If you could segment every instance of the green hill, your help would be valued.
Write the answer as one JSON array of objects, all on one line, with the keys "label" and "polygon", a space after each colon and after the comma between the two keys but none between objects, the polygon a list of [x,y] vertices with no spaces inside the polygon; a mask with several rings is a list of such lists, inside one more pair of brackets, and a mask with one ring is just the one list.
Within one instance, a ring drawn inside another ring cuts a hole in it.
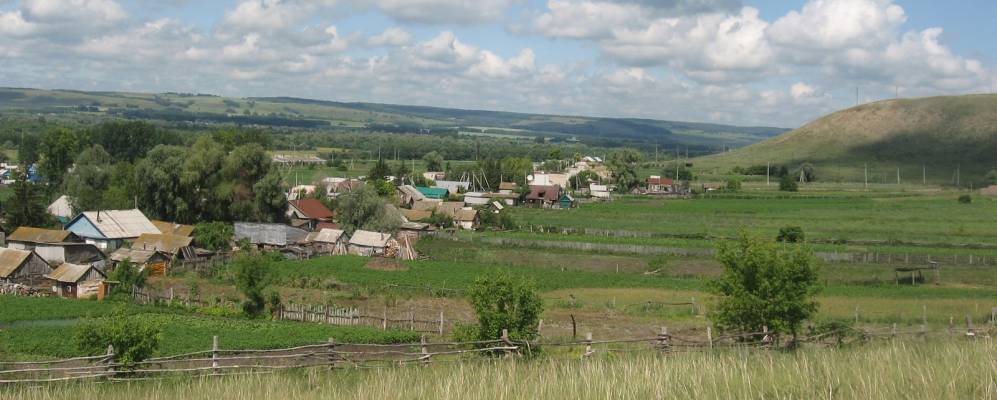
[{"label": "green hill", "polygon": [[67,90],[46,90],[11,88],[0,88],[0,115],[14,113],[56,113],[66,116],[81,115],[90,120],[103,117],[154,120],[178,123],[233,124],[282,127],[304,129],[400,132],[404,133],[447,130],[465,135],[485,135],[531,140],[538,136],[561,141],[577,141],[598,146],[652,146],[656,144],[665,148],[690,148],[692,154],[710,153],[724,147],[742,147],[771,137],[787,131],[781,128],[749,127],[630,118],[614,118],[550,115],[383,104],[338,102],[283,97],[231,98],[202,94],[162,93],[90,92]]},{"label": "green hill", "polygon": [[895,181],[896,169],[900,168],[903,179],[920,181],[924,172],[928,180],[947,182],[954,180],[957,169],[964,183],[980,179],[991,168],[997,165],[997,95],[970,95],[965,96],[891,100],[861,105],[828,115],[797,129],[768,140],[726,153],[702,157],[694,161],[697,168],[721,171],[737,166],[745,167],[770,163],[792,167],[808,162],[818,166],[818,175],[842,180],[861,181],[867,165],[873,175],[870,181]]}]

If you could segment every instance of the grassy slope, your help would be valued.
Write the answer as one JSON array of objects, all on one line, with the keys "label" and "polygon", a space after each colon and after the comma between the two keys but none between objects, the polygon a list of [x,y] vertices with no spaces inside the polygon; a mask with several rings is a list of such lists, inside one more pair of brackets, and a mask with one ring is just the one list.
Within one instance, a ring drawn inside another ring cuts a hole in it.
[{"label": "grassy slope", "polygon": [[[820,166],[850,167],[849,175],[861,178],[861,170],[866,162],[873,168],[889,168],[893,175],[887,178],[895,179],[895,167],[905,167],[902,176],[921,179],[921,165],[927,165],[929,178],[949,180],[956,167],[961,164],[965,177],[980,175],[993,166],[995,161],[993,155],[997,149],[997,95],[971,95],[967,96],[892,100],[870,103],[830,114],[800,128],[763,142],[727,153],[705,157],[695,160],[698,166],[705,169],[755,165],[812,162]],[[834,172],[825,167],[822,171],[826,176]]]}]

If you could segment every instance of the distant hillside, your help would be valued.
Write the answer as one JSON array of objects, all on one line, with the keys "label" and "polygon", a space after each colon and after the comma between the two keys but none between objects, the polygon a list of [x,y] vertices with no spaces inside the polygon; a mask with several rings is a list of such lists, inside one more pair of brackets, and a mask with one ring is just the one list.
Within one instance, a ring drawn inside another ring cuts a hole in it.
[{"label": "distant hillside", "polygon": [[987,170],[997,165],[997,95],[969,95],[967,96],[890,100],[861,105],[828,115],[802,127],[766,141],[726,153],[699,158],[694,162],[705,168],[720,168],[738,166],[763,165],[767,163],[793,165],[808,162],[831,167],[856,169],[868,164],[884,170],[887,166],[907,168],[905,175],[921,178],[922,167],[937,179],[950,180],[957,168],[962,172],[977,179]]},{"label": "distant hillside", "polygon": [[30,112],[74,113],[136,119],[160,120],[171,122],[222,123],[313,129],[362,130],[397,132],[411,132],[447,130],[463,134],[521,138],[527,140],[540,136],[555,140],[570,141],[575,140],[598,146],[634,145],[643,146],[658,144],[664,148],[689,147],[693,154],[749,145],[787,131],[780,128],[748,127],[629,118],[608,118],[547,115],[384,104],[338,102],[281,97],[259,98],[228,98],[205,94],[97,92],[0,88],[0,113]]}]

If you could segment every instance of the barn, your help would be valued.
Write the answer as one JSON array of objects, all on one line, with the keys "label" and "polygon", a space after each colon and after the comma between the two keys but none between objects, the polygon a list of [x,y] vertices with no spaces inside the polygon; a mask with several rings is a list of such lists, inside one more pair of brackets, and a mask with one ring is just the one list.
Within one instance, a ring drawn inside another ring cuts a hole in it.
[{"label": "barn", "polygon": [[105,274],[98,269],[91,265],[82,265],[76,264],[64,263],[52,271],[45,277],[54,281],[53,291],[59,296],[67,298],[89,298],[97,295],[100,289],[101,284],[106,278]]},{"label": "barn", "polygon": [[385,233],[374,232],[361,230],[356,230],[349,241],[349,250],[350,254],[365,256],[380,256],[386,253],[389,243],[392,239],[392,235]]},{"label": "barn", "polygon": [[48,263],[33,251],[20,250],[5,248],[0,248],[0,283],[12,283],[36,287],[46,282],[45,275],[53,270]]}]

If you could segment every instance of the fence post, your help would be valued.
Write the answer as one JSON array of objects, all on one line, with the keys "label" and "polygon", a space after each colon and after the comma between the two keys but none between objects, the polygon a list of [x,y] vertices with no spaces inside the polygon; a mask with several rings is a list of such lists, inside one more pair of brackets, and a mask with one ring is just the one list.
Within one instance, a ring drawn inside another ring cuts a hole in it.
[{"label": "fence post", "polygon": [[[542,337],[543,319],[539,319],[538,325],[537,328],[537,335],[538,337]],[[995,311],[997,311],[997,308],[995,308]]]},{"label": "fence post", "polygon": [[997,326],[997,307],[995,307],[991,309],[991,325],[992,327]]},{"label": "fence post", "polygon": [[382,317],[382,330],[387,330],[387,305],[384,306]]},{"label": "fence post", "polygon": [[212,375],[218,375],[219,361],[218,362],[219,355],[219,337],[214,334],[212,344]]},{"label": "fence post", "polygon": [[858,324],[859,322],[859,307],[857,304],[854,311],[854,314],[855,324]]},{"label": "fence post", "polygon": [[771,347],[772,342],[773,342],[772,338],[769,334],[769,329],[767,325],[763,326],[763,335],[762,339],[763,347],[767,347],[765,348]]},{"label": "fence post", "polygon": [[424,333],[421,337],[421,347],[423,366],[428,367],[430,360],[430,355],[428,351],[427,343],[427,339]]},{"label": "fence post", "polygon": [[713,342],[712,327],[708,326],[706,331],[707,335],[707,339],[709,348],[712,349],[713,347]]},{"label": "fence post", "polygon": [[444,329],[444,313],[441,309],[439,316],[439,327],[438,331],[439,335],[443,335]]},{"label": "fence post", "polygon": [[335,364],[337,360],[337,357],[335,352],[336,344],[335,339],[330,337],[327,342],[328,352],[329,354],[327,358],[331,369],[335,368]]},{"label": "fence post", "polygon": [[897,324],[895,323],[892,324],[892,329],[891,334],[894,339],[897,335]]},{"label": "fence post", "polygon": [[691,309],[692,315],[696,315],[697,314],[696,303],[695,297],[691,297],[691,302],[690,300],[691,305]]},{"label": "fence post", "polygon": [[668,333],[668,330],[666,326],[662,326],[660,333],[658,336],[658,345],[661,351],[666,352],[670,351],[670,337]]},{"label": "fence post", "polygon": [[583,353],[583,358],[587,358],[593,355],[594,353],[592,346],[593,339],[593,335],[592,332],[587,332],[586,335],[586,347],[584,355]]},{"label": "fence post", "polygon": [[113,377],[116,373],[115,368],[115,355],[113,345],[108,345],[106,354],[107,364],[107,371],[108,375]]},{"label": "fence post", "polygon": [[[503,328],[502,330],[501,341],[503,346],[506,347],[511,347],[511,341],[509,340],[508,329]],[[505,358],[511,358],[512,354],[511,350],[502,350],[505,354]]]},{"label": "fence post", "polygon": [[975,330],[973,324],[972,317],[969,315],[966,316],[967,326],[967,331],[966,336],[970,337],[971,338],[975,338],[976,335]]},{"label": "fence post", "polygon": [[410,330],[415,331],[415,322],[414,311],[410,310]]}]

